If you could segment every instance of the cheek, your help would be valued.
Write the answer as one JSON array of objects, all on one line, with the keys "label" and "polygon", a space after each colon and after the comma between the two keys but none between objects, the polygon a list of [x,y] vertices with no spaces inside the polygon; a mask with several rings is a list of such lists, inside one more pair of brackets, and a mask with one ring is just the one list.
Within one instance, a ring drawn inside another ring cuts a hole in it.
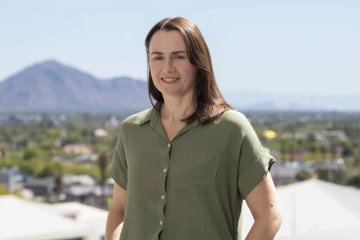
[{"label": "cheek", "polygon": [[196,73],[197,71],[196,67],[195,67],[191,65],[187,65],[183,67],[183,71],[187,73],[185,74],[191,78],[195,78],[196,77]]},{"label": "cheek", "polygon": [[150,72],[153,79],[157,77],[159,72],[159,68],[160,69],[158,65],[154,64],[150,64],[149,66],[150,68]]}]

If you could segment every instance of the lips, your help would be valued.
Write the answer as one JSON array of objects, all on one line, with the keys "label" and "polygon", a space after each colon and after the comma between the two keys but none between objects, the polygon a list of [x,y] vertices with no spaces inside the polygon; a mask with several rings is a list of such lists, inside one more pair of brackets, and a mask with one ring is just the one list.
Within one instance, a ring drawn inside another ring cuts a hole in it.
[{"label": "lips", "polygon": [[173,82],[180,79],[181,78],[162,78],[160,79],[166,82]]}]

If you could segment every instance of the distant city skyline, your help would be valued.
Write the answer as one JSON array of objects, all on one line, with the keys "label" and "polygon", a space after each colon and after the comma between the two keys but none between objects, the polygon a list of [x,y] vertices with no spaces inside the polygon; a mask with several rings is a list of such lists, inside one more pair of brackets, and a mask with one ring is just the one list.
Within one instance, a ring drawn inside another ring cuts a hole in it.
[{"label": "distant city skyline", "polygon": [[284,93],[330,95],[349,95],[360,94],[360,6],[360,2],[354,0],[332,1],[318,0],[270,1],[227,1],[211,3],[204,1],[182,1],[181,5],[175,6],[166,1],[149,2],[91,1],[56,1],[35,0],[28,2],[1,1],[0,16],[1,39],[0,50],[0,82],[30,65],[48,60],[55,60],[79,69],[102,79],[123,76],[146,80],[146,63],[144,39],[150,28],[158,21],[165,17],[183,16],[195,22],[202,32],[209,46],[218,83],[223,92],[236,91],[252,91],[270,93]]}]

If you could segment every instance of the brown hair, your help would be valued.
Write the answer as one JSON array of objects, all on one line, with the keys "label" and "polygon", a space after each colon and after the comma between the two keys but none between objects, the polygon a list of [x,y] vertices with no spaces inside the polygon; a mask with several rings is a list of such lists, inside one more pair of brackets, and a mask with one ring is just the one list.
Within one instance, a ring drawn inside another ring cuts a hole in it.
[{"label": "brown hair", "polygon": [[[225,100],[216,82],[209,50],[205,41],[198,27],[193,22],[181,17],[177,17],[175,18],[166,18],[154,25],[147,35],[145,41],[147,55],[149,58],[149,47],[151,39],[155,32],[161,30],[170,31],[175,30],[180,32],[184,39],[191,64],[198,68],[195,86],[194,97],[197,102],[197,106],[195,112],[185,119],[180,120],[189,124],[198,119],[203,124],[211,122],[226,111],[232,108]],[[159,102],[163,103],[164,99],[161,92],[154,85],[148,61],[148,92],[151,104],[155,107],[152,98]],[[159,111],[161,109],[155,109]]]}]

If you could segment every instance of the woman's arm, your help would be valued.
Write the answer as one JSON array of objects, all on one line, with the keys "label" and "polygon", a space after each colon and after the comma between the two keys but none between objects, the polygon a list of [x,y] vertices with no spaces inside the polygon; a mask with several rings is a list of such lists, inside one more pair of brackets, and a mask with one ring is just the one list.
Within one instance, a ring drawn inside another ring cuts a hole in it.
[{"label": "woman's arm", "polygon": [[119,240],[120,238],[121,229],[120,224],[124,222],[125,205],[126,195],[126,191],[123,189],[115,182],[114,185],[113,196],[112,203],[109,210],[108,215],[106,226],[106,235],[105,239],[108,240]]},{"label": "woman's arm", "polygon": [[282,216],[280,210],[279,205],[276,194],[276,190],[273,181],[269,172],[267,172],[259,183],[248,195],[245,200],[253,216],[255,221],[249,233],[246,238],[246,240],[272,240],[275,236],[279,229],[282,223]]}]

